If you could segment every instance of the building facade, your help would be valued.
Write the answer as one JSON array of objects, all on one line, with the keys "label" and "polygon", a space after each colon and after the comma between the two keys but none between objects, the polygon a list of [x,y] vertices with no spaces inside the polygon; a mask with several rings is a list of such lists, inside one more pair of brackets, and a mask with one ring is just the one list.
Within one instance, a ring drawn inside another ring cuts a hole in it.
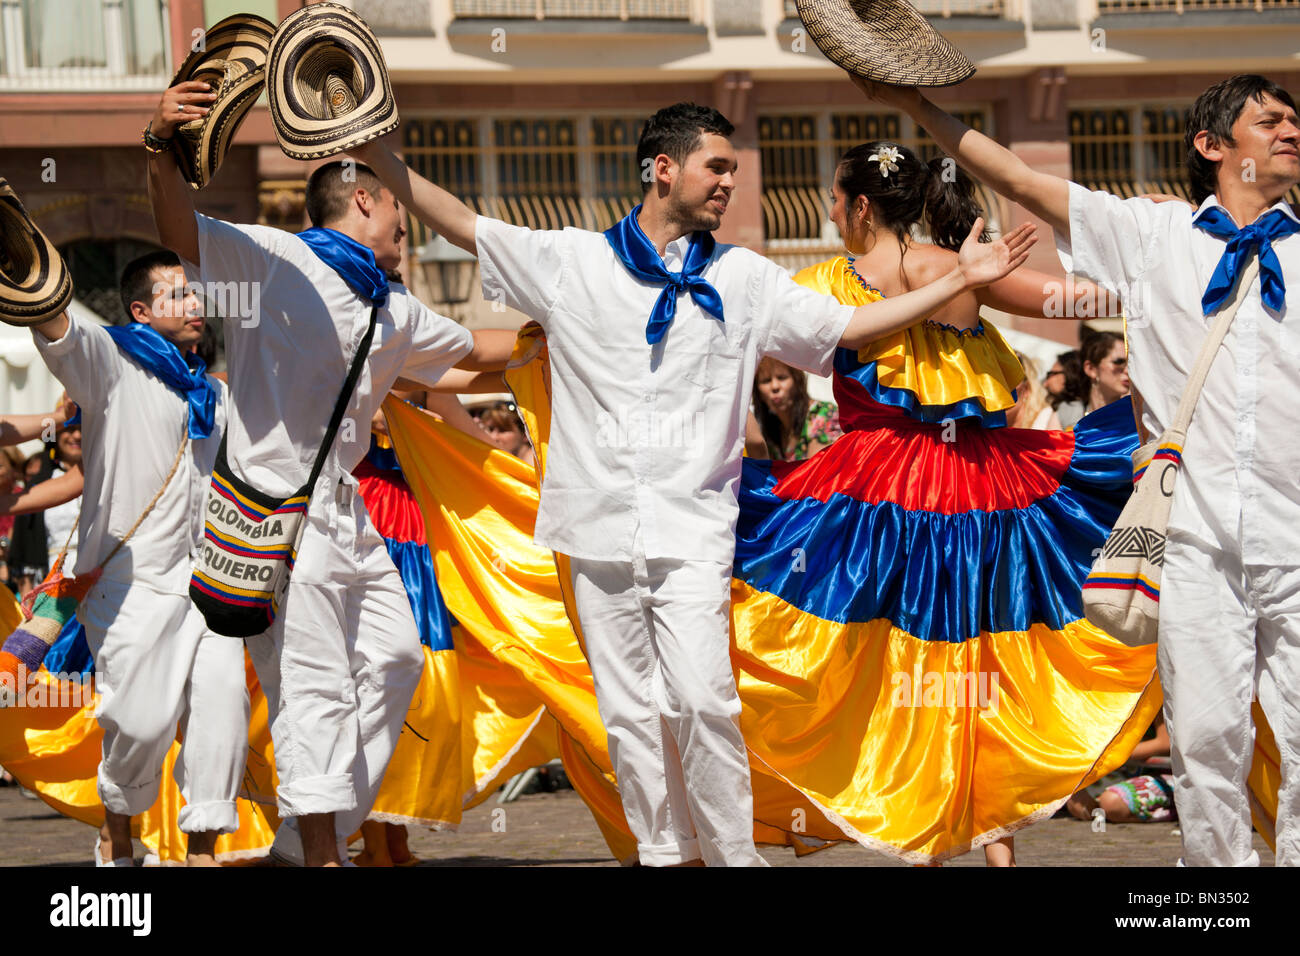
[{"label": "building facade", "polygon": [[[411,163],[484,213],[529,226],[605,228],[640,199],[634,152],[640,125],[655,108],[684,99],[717,106],[735,125],[742,170],[719,238],[755,248],[793,268],[839,250],[827,221],[830,183],[837,157],[850,145],[879,137],[934,151],[908,119],[868,104],[807,38],[792,0],[350,0],[382,40],[402,119],[398,140]],[[1245,69],[1268,74],[1290,90],[1300,85],[1300,0],[918,0],[918,7],[977,64],[978,74],[958,87],[934,90],[933,99],[1008,146],[1036,167],[1126,195],[1187,191],[1181,173],[1184,112],[1202,88]],[[123,262],[154,241],[139,134],[175,68],[203,26],[241,9],[278,21],[303,0],[0,0],[0,168],[72,264],[80,295],[93,309],[115,311],[107,295]],[[197,198],[201,209],[234,220],[300,227],[307,166],[282,156],[263,104],[252,111],[219,175]],[[502,324],[478,298],[477,286],[420,225],[413,223],[405,273],[418,292],[443,301],[470,324]],[[1015,319],[1010,327],[1066,343],[1078,335],[1072,324]],[[1027,218],[1027,213],[986,194],[991,219],[1003,228]],[[1059,274],[1049,241],[1036,249],[1034,265]]]}]

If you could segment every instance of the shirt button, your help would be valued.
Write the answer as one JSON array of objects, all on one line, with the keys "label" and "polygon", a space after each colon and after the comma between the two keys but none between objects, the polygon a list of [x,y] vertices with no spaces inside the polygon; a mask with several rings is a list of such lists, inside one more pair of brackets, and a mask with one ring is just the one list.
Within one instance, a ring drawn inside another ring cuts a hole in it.
[{"label": "shirt button", "polygon": [[652,400],[652,395],[646,394],[643,398],[643,402],[650,403]]},{"label": "shirt button", "polygon": [[642,477],[638,479],[638,484],[642,486],[646,485],[646,479]]}]

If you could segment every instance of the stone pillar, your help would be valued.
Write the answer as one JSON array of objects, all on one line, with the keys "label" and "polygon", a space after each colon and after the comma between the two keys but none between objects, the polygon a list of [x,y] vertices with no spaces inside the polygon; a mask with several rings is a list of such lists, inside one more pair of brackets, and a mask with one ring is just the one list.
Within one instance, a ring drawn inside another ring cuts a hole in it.
[{"label": "stone pillar", "polygon": [[713,83],[713,104],[736,128],[731,138],[737,152],[739,167],[735,188],[721,227],[716,234],[718,241],[741,245],[762,253],[764,245],[763,220],[761,200],[762,186],[757,118],[752,94],[753,76],[745,71],[730,71],[719,76]]}]

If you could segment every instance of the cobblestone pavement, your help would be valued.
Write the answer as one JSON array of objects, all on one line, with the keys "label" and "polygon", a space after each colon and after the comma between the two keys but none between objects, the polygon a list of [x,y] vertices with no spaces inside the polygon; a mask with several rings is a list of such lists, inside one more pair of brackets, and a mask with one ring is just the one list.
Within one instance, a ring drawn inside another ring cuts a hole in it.
[{"label": "cobblestone pavement", "polygon": [[[466,813],[458,832],[439,832],[411,829],[409,845],[425,866],[614,866],[598,830],[580,798],[571,791],[528,795],[503,806],[494,799]],[[1107,824],[1105,832],[1094,832],[1090,824],[1069,819],[1051,819],[1024,830],[1016,838],[1017,862],[1023,866],[1174,866],[1181,850],[1176,824]],[[16,788],[0,788],[0,866],[89,866],[94,836],[92,828],[59,815],[42,802],[22,797]],[[898,866],[899,862],[847,843],[798,859],[789,849],[762,849],[763,856],[774,866]],[[977,852],[950,862],[951,866],[983,866],[983,853]],[[1272,866],[1274,856],[1257,834],[1254,841],[1264,865]]]}]

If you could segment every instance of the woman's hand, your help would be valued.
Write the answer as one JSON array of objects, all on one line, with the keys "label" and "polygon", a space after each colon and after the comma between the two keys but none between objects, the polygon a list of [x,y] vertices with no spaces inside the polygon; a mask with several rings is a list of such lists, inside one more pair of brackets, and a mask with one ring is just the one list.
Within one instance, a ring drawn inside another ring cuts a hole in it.
[{"label": "woman's hand", "polygon": [[210,110],[210,104],[217,98],[208,82],[189,80],[180,83],[164,92],[150,124],[150,130],[153,135],[162,139],[170,139],[179,126],[207,115]]},{"label": "woman's hand", "polygon": [[1023,224],[994,242],[982,243],[979,238],[984,228],[984,218],[977,218],[959,252],[958,268],[968,289],[989,284],[1005,276],[1027,260],[1029,251],[1036,242],[1036,227],[1030,223]]}]

